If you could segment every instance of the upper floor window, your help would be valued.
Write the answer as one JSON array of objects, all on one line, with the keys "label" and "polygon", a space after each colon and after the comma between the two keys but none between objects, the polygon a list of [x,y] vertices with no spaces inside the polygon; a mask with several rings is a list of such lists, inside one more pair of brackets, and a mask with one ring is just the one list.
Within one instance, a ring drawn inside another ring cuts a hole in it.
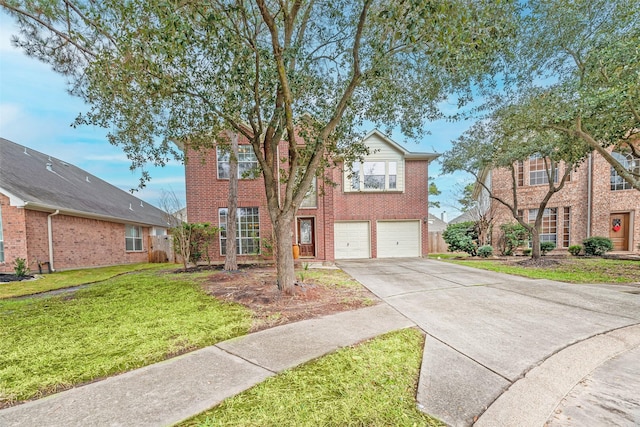
[{"label": "upper floor window", "polygon": [[[614,150],[611,154],[623,167],[631,172],[631,173],[636,174],[640,177],[640,158],[634,157],[632,153],[621,153]],[[629,182],[619,175],[615,169],[611,166],[610,179],[611,190],[615,191],[620,190],[627,190],[633,188]]]},{"label": "upper floor window", "polygon": [[521,161],[518,161],[516,166],[517,184],[519,186],[524,186],[524,161],[520,160]]},{"label": "upper floor window", "polygon": [[351,168],[350,186],[348,187],[348,191],[393,191],[398,189],[398,165],[396,161],[367,161],[360,163],[354,163]]},{"label": "upper floor window", "polygon": [[[253,178],[253,173],[258,169],[258,161],[252,146],[250,145],[240,145],[238,148],[238,178]],[[230,155],[229,151],[217,147],[216,151],[217,155],[217,161],[218,179],[229,179],[229,163]]]},{"label": "upper floor window", "polygon": [[[549,174],[550,170],[547,169],[547,165],[551,162],[547,159],[545,162],[545,159],[539,156],[532,156],[529,160],[529,185],[541,185],[549,183]],[[554,183],[558,183],[558,167],[556,166],[553,172]]]},{"label": "upper floor window", "polygon": [[138,226],[126,225],[125,235],[126,251],[143,251],[142,238],[142,227]]},{"label": "upper floor window", "polygon": [[301,208],[317,208],[317,180],[315,176],[312,181],[311,185],[300,205]]}]

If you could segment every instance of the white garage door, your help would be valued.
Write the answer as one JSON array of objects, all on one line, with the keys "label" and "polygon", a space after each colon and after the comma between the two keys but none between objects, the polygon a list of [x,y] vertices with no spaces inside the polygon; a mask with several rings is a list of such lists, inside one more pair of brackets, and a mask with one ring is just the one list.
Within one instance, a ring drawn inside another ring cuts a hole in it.
[{"label": "white garage door", "polygon": [[369,222],[365,221],[358,222],[334,222],[334,251],[335,259],[370,258]]},{"label": "white garage door", "polygon": [[383,221],[377,222],[377,258],[408,257],[419,257],[421,254],[421,247],[420,220],[415,221]]}]

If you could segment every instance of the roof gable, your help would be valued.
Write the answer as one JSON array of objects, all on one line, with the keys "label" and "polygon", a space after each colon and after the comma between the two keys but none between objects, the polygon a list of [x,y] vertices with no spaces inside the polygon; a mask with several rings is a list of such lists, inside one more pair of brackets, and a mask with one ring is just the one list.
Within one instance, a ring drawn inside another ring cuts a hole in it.
[{"label": "roof gable", "polygon": [[51,211],[59,210],[70,215],[105,219],[113,221],[167,227],[166,214],[161,210],[85,171],[64,161],[17,144],[0,137],[0,192],[10,197],[12,205],[36,210]]},{"label": "roof gable", "polygon": [[398,152],[408,160],[426,160],[431,161],[435,159],[441,155],[436,153],[420,152],[411,152],[406,149],[401,145],[397,143],[381,132],[377,129],[373,129],[373,130],[366,134],[363,140],[365,141],[371,137],[376,136],[394,150]]}]

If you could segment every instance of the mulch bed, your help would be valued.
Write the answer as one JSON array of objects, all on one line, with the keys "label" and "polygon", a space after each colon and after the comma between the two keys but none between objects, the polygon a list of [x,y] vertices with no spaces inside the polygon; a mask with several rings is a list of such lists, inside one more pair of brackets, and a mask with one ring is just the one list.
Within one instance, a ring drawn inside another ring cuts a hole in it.
[{"label": "mulch bed", "polygon": [[0,282],[4,282],[5,283],[18,281],[29,280],[34,278],[35,277],[30,275],[22,276],[18,276],[14,274],[0,274]]}]

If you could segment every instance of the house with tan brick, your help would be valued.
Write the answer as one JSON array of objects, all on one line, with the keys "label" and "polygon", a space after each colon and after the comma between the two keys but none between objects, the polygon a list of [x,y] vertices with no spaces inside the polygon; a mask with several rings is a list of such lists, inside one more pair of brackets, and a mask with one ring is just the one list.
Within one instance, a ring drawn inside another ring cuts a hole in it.
[{"label": "house with tan brick", "polygon": [[[549,241],[555,243],[558,251],[566,250],[570,245],[581,244],[585,238],[593,236],[610,237],[614,245],[614,251],[627,252],[640,252],[640,191],[633,189],[611,166],[604,158],[594,151],[571,174],[563,189],[552,196],[544,212],[542,227],[540,231],[541,242]],[[547,192],[548,178],[543,158],[533,157],[515,164],[516,188],[518,203],[518,213],[525,221],[534,222],[539,204]],[[513,201],[511,171],[507,169],[495,169],[490,172],[488,182],[494,195],[509,201]],[[493,231],[493,243],[499,238],[499,224],[515,222],[512,213],[503,205],[493,199],[494,226]],[[631,153],[613,151],[613,155],[629,170],[640,173],[640,158],[635,158]],[[562,176],[564,167],[561,163],[555,176]]]},{"label": "house with tan brick", "polygon": [[[360,162],[348,165],[338,161],[338,166],[326,172],[328,180],[316,179],[297,212],[292,237],[292,245],[299,245],[300,259],[312,261],[329,261],[351,258],[419,257],[428,254],[428,165],[438,154],[411,152],[375,129],[363,138],[371,153]],[[211,259],[222,259],[225,253],[228,186],[228,155],[218,148],[203,152],[187,152],[188,161],[185,167],[186,180],[187,210],[190,222],[208,222],[221,228],[218,240],[211,248]],[[248,177],[245,172],[258,166],[252,146],[240,136],[239,156],[238,215],[236,242],[240,259],[268,251],[272,237],[272,226],[267,209],[263,177]],[[283,142],[279,147],[278,158],[287,158],[287,145]]]},{"label": "house with tan brick", "polygon": [[26,259],[30,269],[35,272],[44,267],[44,271],[144,262],[148,262],[151,249],[148,239],[149,235],[166,235],[167,217],[163,211],[77,167],[62,160],[4,139],[0,137],[0,272],[13,272],[15,258]]}]

